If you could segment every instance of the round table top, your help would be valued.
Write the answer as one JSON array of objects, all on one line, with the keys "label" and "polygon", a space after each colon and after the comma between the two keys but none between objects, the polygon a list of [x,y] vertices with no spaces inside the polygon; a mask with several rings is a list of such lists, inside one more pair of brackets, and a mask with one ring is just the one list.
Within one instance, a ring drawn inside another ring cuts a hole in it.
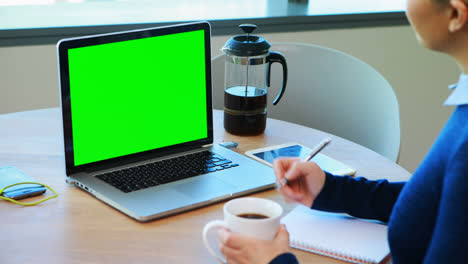
[{"label": "round table top", "polygon": [[[25,207],[0,200],[0,210],[2,214],[1,238],[3,249],[0,255],[0,263],[188,263],[216,263],[203,246],[201,238],[202,227],[210,220],[222,218],[222,207],[224,203],[220,203],[146,223],[137,222],[96,199],[86,192],[65,183],[65,177],[61,115],[58,108],[44,109],[0,115],[0,166],[14,166],[36,180],[53,187],[60,196],[37,206]],[[332,143],[322,152],[358,170],[356,176],[361,176],[371,179],[385,178],[391,181],[407,180],[411,175],[398,165],[384,157],[368,149],[350,141],[310,128],[274,119],[268,119],[265,132],[257,136],[234,136],[224,131],[222,111],[214,110],[214,142],[235,141],[240,144],[235,151],[242,153],[248,150],[290,142],[296,142],[308,146],[313,146],[326,136],[332,137]],[[343,263],[345,262],[297,250],[293,250],[302,263]],[[276,200],[284,207],[286,213],[295,206],[286,202],[275,190],[268,190],[251,195]]]}]

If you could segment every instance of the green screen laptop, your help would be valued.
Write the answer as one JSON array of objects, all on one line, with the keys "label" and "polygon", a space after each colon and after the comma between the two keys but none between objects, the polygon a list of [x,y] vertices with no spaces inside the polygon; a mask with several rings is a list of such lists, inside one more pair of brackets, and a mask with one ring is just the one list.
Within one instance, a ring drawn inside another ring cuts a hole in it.
[{"label": "green screen laptop", "polygon": [[60,40],[57,46],[67,181],[83,189],[104,202],[139,221],[147,221],[272,187],[275,181],[272,169],[235,152],[213,143],[212,93],[211,80],[210,26],[208,22],[185,24]]}]

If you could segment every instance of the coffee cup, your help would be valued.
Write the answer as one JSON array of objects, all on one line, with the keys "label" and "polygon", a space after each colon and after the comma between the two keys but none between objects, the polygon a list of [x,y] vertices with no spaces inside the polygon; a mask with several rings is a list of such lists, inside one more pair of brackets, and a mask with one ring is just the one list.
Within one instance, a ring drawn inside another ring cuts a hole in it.
[{"label": "coffee cup", "polygon": [[223,208],[224,216],[224,220],[214,220],[207,223],[203,230],[203,241],[208,251],[212,255],[221,263],[227,262],[221,257],[216,254],[214,250],[208,242],[208,234],[210,230],[223,227],[228,229],[233,232],[239,233],[265,240],[272,240],[275,236],[280,226],[280,221],[283,211],[282,207],[277,203],[271,200],[259,198],[247,197],[234,199],[226,203]]}]

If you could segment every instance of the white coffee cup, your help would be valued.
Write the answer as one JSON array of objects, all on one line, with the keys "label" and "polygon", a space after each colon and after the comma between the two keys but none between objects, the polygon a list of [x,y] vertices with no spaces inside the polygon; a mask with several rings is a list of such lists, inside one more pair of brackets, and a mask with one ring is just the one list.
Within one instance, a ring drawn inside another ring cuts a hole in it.
[{"label": "white coffee cup", "polygon": [[[226,203],[223,208],[224,214],[224,220],[214,220],[206,224],[203,230],[203,241],[210,254],[214,256],[220,263],[225,263],[225,261],[222,257],[218,256],[208,242],[208,234],[211,229],[223,227],[228,229],[231,231],[251,236],[265,240],[272,240],[275,236],[280,226],[280,221],[283,211],[282,207],[277,203],[271,200],[259,198],[246,197],[234,199]],[[259,216],[263,216],[265,217],[260,219],[246,218],[249,217],[257,217]]]}]

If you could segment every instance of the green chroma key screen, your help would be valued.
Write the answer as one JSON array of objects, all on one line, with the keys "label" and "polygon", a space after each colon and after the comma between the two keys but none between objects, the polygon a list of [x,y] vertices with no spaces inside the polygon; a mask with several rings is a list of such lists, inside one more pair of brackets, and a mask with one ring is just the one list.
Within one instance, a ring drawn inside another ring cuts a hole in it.
[{"label": "green chroma key screen", "polygon": [[74,163],[75,166],[200,139],[207,137],[207,119],[204,30],[187,32],[71,49],[68,51]]}]

